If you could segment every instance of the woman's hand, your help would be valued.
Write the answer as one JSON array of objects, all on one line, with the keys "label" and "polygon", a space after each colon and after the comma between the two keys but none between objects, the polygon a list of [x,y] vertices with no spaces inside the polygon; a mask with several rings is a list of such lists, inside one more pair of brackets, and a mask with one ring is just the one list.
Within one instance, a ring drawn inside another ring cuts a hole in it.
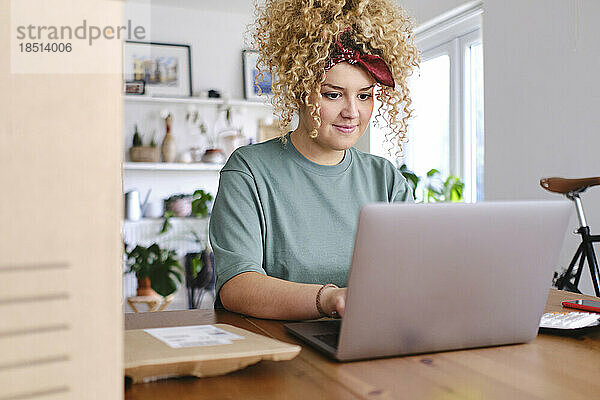
[{"label": "woman's hand", "polygon": [[340,288],[328,287],[323,290],[321,297],[321,306],[324,312],[331,316],[334,311],[340,316],[338,317],[343,317],[344,312],[345,308],[345,304],[347,288]]}]

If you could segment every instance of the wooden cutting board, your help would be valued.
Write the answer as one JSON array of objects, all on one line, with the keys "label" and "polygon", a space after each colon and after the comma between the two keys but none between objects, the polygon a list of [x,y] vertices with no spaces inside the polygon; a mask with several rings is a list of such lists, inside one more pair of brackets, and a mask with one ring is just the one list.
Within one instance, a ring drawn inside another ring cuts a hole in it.
[{"label": "wooden cutting board", "polygon": [[135,384],[168,377],[185,376],[207,377],[221,375],[241,369],[264,360],[280,361],[291,360],[299,354],[301,347],[283,342],[250,332],[240,328],[225,324],[213,324],[213,326],[242,337],[242,339],[232,340],[230,344],[219,344],[215,345],[174,348],[144,330],[131,330],[125,331],[124,345],[125,349],[124,366],[126,376],[131,378]]}]

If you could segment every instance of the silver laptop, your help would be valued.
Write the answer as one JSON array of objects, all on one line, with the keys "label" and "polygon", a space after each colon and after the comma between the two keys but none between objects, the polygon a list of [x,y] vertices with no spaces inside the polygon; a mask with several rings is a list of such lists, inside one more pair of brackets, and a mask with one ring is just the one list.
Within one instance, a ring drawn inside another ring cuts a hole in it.
[{"label": "silver laptop", "polygon": [[535,338],[570,215],[571,205],[568,201],[533,201],[529,202],[487,202],[472,204],[368,204],[360,212],[348,285],[345,313],[343,320],[324,320],[284,324],[286,329],[337,360],[344,361],[527,342]]}]

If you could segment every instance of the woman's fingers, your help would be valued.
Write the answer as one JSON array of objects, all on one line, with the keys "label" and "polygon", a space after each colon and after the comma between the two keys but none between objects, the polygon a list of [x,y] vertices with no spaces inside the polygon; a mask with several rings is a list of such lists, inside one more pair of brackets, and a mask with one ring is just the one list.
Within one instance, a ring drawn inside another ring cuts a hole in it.
[{"label": "woman's fingers", "polygon": [[343,317],[344,312],[345,308],[345,301],[347,289],[344,288],[336,290],[335,295],[334,304],[334,308],[337,313],[340,317]]},{"label": "woman's fingers", "polygon": [[338,299],[336,309],[337,312],[340,317],[343,317],[345,309],[345,302],[346,292],[344,291]]}]

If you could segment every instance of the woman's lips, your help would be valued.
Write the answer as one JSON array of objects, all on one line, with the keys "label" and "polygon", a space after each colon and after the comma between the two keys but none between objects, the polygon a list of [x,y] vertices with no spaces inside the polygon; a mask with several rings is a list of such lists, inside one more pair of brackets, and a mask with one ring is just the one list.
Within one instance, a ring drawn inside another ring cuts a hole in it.
[{"label": "woman's lips", "polygon": [[336,124],[332,125],[340,132],[345,134],[349,134],[353,132],[357,127],[357,125],[334,125]]}]

